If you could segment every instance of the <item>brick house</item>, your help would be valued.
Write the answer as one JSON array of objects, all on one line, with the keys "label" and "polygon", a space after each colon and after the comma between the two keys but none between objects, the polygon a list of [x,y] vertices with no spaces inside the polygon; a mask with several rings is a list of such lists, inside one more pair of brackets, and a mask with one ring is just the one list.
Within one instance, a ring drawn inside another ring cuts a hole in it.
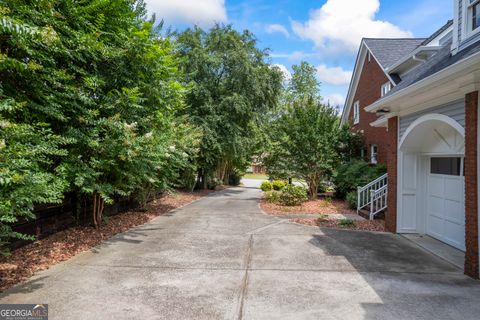
[{"label": "brick house", "polygon": [[[478,206],[479,180],[479,124],[480,54],[480,0],[454,0],[454,19],[418,46],[385,70],[396,83],[386,95],[367,106],[363,106],[364,112],[383,115],[371,123],[373,127],[386,129],[388,181],[382,192],[382,201],[387,201],[386,224],[388,230],[395,233],[428,235],[465,253],[464,270],[468,276],[479,278],[479,210]],[[377,201],[377,190],[373,190],[372,201]]]},{"label": "brick house", "polygon": [[364,146],[361,157],[373,164],[381,163],[386,165],[387,157],[387,140],[386,129],[382,127],[372,127],[370,124],[378,120],[381,117],[373,113],[366,112],[364,108],[370,105],[389,92],[396,83],[388,73],[388,69],[404,56],[411,52],[421,44],[425,39],[363,39],[361,43],[356,62],[345,105],[341,119],[341,125],[350,124],[352,131],[361,133],[364,138]]}]

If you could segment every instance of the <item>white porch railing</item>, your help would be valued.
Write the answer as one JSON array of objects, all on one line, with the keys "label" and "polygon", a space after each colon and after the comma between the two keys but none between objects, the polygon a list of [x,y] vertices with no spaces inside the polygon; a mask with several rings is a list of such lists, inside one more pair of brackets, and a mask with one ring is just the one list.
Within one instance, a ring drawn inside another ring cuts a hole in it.
[{"label": "white porch railing", "polygon": [[370,199],[371,197],[370,212],[370,220],[374,219],[375,215],[381,212],[387,208],[388,186],[386,185],[375,191],[371,189],[371,194]]},{"label": "white porch railing", "polygon": [[[357,202],[357,212],[366,207],[370,205],[370,219],[374,219],[372,218],[381,211],[385,209],[387,204],[387,194],[388,173],[376,179],[363,187],[358,187],[357,190],[358,197]],[[382,209],[379,208],[382,207]]]}]

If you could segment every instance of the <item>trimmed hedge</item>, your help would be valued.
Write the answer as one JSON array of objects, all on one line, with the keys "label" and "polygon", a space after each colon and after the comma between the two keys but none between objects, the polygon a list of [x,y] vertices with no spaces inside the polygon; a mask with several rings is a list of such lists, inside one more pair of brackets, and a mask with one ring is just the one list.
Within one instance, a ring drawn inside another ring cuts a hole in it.
[{"label": "trimmed hedge", "polygon": [[336,195],[340,198],[345,198],[349,192],[356,191],[358,186],[363,186],[386,173],[386,167],[382,165],[373,166],[362,160],[355,160],[340,166],[334,178],[334,182],[336,186]]},{"label": "trimmed hedge", "polygon": [[268,181],[263,181],[261,185],[261,189],[263,192],[267,192],[273,190],[273,185],[272,183]]},{"label": "trimmed hedge", "polygon": [[299,205],[304,202],[308,199],[307,189],[301,186],[287,185],[280,193],[280,203],[286,206],[295,206]]},{"label": "trimmed hedge", "polygon": [[273,190],[277,191],[281,191],[283,189],[287,186],[287,183],[281,180],[276,180],[272,182]]}]

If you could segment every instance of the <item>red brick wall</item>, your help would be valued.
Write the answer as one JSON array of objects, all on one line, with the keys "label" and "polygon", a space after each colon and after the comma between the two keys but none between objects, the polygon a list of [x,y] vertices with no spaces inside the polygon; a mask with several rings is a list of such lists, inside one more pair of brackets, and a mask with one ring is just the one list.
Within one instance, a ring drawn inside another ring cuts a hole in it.
[{"label": "red brick wall", "polygon": [[465,267],[465,274],[478,279],[479,278],[478,237],[478,201],[477,144],[478,134],[477,130],[478,126],[478,91],[466,94],[465,105],[466,122],[465,135],[465,204],[466,226],[466,240]]},{"label": "red brick wall", "polygon": [[368,61],[368,55],[366,56],[364,64],[357,89],[354,96],[353,103],[358,100],[360,103],[360,121],[357,125],[353,125],[353,106],[352,106],[348,117],[352,125],[352,130],[358,131],[362,131],[365,138],[365,144],[368,148],[367,153],[368,158],[370,161],[370,146],[375,143],[378,147],[377,156],[378,163],[386,163],[387,159],[387,151],[386,147],[387,141],[386,132],[386,128],[375,128],[370,126],[370,124],[379,118],[373,113],[366,112],[364,108],[381,98],[381,86],[389,81],[389,80],[372,55],[371,61]]},{"label": "red brick wall", "polygon": [[397,219],[397,160],[398,138],[398,117],[393,117],[388,120],[388,133],[385,135],[387,139],[386,149],[387,151],[387,160],[388,184],[388,198],[387,202],[388,208],[385,217],[385,227],[388,232],[396,233]]}]

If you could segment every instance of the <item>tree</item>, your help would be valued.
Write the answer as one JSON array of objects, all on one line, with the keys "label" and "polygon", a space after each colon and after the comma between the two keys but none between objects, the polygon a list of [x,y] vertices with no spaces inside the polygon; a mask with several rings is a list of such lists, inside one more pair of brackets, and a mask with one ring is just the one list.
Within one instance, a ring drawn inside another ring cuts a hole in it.
[{"label": "tree", "polygon": [[171,185],[186,171],[191,170],[198,151],[199,130],[191,125],[188,118],[178,115],[183,110],[185,89],[180,83],[179,63],[171,37],[160,36],[154,20],[145,20],[145,6],[143,1],[123,0],[89,0],[83,1],[61,0],[43,0],[39,1],[11,0],[0,4],[0,237],[14,236],[7,227],[19,219],[31,218],[34,203],[61,202],[64,192],[73,191],[91,203],[92,222],[96,227],[102,222],[103,208],[117,198],[144,193],[153,188],[163,190]]},{"label": "tree", "polygon": [[225,182],[229,182],[229,176],[237,170],[242,170],[250,162],[259,119],[260,115],[275,107],[281,90],[282,76],[280,71],[270,67],[267,61],[268,56],[266,51],[258,49],[256,39],[249,31],[237,32],[230,26],[216,25],[207,32],[197,27],[184,31],[178,35],[178,52],[182,59],[181,68],[185,76],[185,83],[189,88],[186,99],[187,105],[186,113],[190,116],[192,122],[202,130],[203,136],[199,147],[198,166],[199,185],[205,188],[209,179],[217,179]]},{"label": "tree", "polygon": [[266,163],[269,173],[283,178],[292,177],[303,179],[307,182],[309,189],[309,194],[312,199],[316,199],[318,186],[321,181],[332,174],[339,160],[338,147],[339,127],[338,116],[335,108],[329,105],[322,104],[318,89],[319,85],[315,77],[315,69],[306,63],[302,63],[299,67],[294,67],[295,72],[287,89],[289,97],[282,116],[272,122],[268,128],[270,135],[270,148],[267,152],[268,156]]},{"label": "tree", "polygon": [[287,87],[287,103],[291,103],[297,101],[305,101],[309,99],[320,100],[320,84],[316,78],[316,68],[307,62],[303,61],[299,65],[295,65],[292,67],[293,71],[292,77]]}]

